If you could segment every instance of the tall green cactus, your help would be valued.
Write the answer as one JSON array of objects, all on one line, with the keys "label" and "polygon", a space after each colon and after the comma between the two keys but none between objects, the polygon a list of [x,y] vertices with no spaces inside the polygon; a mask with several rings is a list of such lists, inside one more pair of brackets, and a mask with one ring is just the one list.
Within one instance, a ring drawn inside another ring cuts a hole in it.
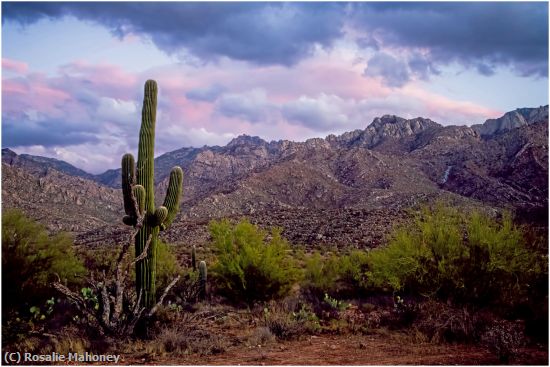
[{"label": "tall green cactus", "polygon": [[206,299],[207,291],[206,287],[207,283],[207,266],[205,261],[200,261],[199,266],[199,298],[200,300],[204,300]]},{"label": "tall green cactus", "polygon": [[172,223],[178,211],[182,191],[183,173],[181,167],[174,167],[171,172],[166,197],[162,206],[155,209],[154,198],[154,145],[158,86],[154,80],[148,80],[145,84],[145,88],[142,112],[142,122],[139,137],[137,172],[137,181],[133,155],[129,154],[124,155],[122,159],[122,187],[126,216],[122,219],[125,224],[133,226],[138,231],[135,237],[135,255],[137,259],[147,247],[147,257],[136,263],[136,291],[141,297],[142,305],[149,308],[155,304],[155,291],[157,240],[159,231],[164,230]]}]

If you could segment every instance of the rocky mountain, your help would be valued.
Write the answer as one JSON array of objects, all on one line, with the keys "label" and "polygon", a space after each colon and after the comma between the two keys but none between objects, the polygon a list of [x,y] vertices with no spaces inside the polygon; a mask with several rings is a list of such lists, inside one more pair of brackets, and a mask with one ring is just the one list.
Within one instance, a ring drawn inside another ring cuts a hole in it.
[{"label": "rocky mountain", "polygon": [[112,224],[120,221],[122,202],[121,193],[117,190],[98,184],[93,181],[79,177],[69,175],[51,168],[38,174],[33,167],[29,171],[26,166],[20,167],[2,162],[2,204],[3,210],[14,208],[20,209],[33,218],[45,224],[52,231],[64,230],[77,233]]},{"label": "rocky mountain", "polygon": [[483,137],[487,137],[489,138],[497,134],[504,132],[523,126],[533,124],[540,122],[548,121],[548,105],[546,106],[542,106],[538,108],[519,108],[514,111],[509,112],[497,119],[490,119],[481,125],[473,125],[472,128],[478,132]]},{"label": "rocky mountain", "polygon": [[[178,165],[183,168],[187,168],[198,154],[208,148],[183,148],[161,155],[155,159],[155,180],[158,182],[169,176],[170,171],[173,166]],[[116,188],[121,188],[121,169],[110,169],[103,173],[95,176],[92,179],[104,185]],[[216,149],[216,147],[211,147],[207,149]]]},{"label": "rocky mountain", "polygon": [[[418,204],[440,199],[451,200],[454,204],[491,210],[510,209],[526,222],[547,226],[548,186],[548,106],[534,109],[518,109],[482,125],[466,126],[444,126],[425,118],[406,119],[388,115],[376,119],[364,129],[301,142],[281,141],[267,142],[258,137],[239,136],[223,147],[184,148],[156,157],[157,202],[162,202],[167,185],[167,176],[172,166],[179,165],[184,169],[184,196],[181,212],[172,228],[162,235],[171,242],[203,244],[207,237],[205,226],[210,219],[223,217],[238,218],[244,216],[263,226],[282,226],[284,235],[296,244],[364,247],[378,245],[391,228],[408,217],[408,209]],[[122,208],[119,191],[120,170],[111,170],[90,179],[72,177],[49,166],[46,176],[20,163],[27,162],[8,152],[3,153],[3,201],[5,207],[25,206],[46,221],[55,216],[41,211],[41,206],[57,213],[59,205],[71,203],[78,213],[90,216],[90,224],[75,227],[75,220],[63,228],[80,233],[78,237],[81,244],[111,241],[122,233],[119,227],[110,225],[121,220]],[[58,184],[65,201],[56,203],[51,192],[42,190],[37,180],[48,178],[51,190]],[[24,185],[15,175],[29,175]],[[75,205],[78,200],[87,204]],[[36,196],[23,193],[36,192]]]},{"label": "rocky mountain", "polygon": [[64,161],[45,157],[26,154],[22,154],[18,155],[7,147],[2,150],[2,162],[11,166],[15,166],[23,168],[28,171],[40,175],[45,174],[50,170],[54,170],[73,176],[94,180],[94,175],[88,173]]}]

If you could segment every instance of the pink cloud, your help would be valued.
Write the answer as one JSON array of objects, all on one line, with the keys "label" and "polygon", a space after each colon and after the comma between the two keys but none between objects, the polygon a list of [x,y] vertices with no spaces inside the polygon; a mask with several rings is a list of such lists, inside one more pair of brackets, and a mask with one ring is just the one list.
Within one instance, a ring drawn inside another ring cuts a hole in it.
[{"label": "pink cloud", "polygon": [[415,99],[421,102],[426,116],[435,119],[440,119],[442,123],[465,124],[480,123],[489,118],[495,118],[503,115],[504,111],[499,110],[483,106],[470,101],[458,100],[453,100],[448,98],[419,88],[413,85],[403,88],[402,92],[405,98]]},{"label": "pink cloud", "polygon": [[2,84],[3,88],[2,95],[4,99],[3,109],[12,113],[25,113],[26,110],[33,110],[45,114],[59,116],[63,113],[57,108],[61,104],[72,98],[68,92],[60,88],[50,85],[50,80],[43,75],[38,73],[29,73],[25,79],[21,78],[3,79]]},{"label": "pink cloud", "polygon": [[177,99],[172,99],[171,102],[173,102],[171,110],[172,119],[177,120],[179,119],[191,124],[196,127],[199,127],[206,124],[210,121],[213,110],[213,106],[211,104],[197,103],[189,102],[185,100],[178,102]]},{"label": "pink cloud", "polygon": [[4,79],[3,78],[2,83],[3,94],[18,94],[27,93],[28,89],[27,85],[20,80],[12,79]]},{"label": "pink cloud", "polygon": [[6,58],[2,58],[2,69],[12,71],[19,74],[25,74],[28,70],[28,64],[24,62],[10,59]]},{"label": "pink cloud", "polygon": [[120,67],[108,64],[91,64],[85,61],[76,61],[62,66],[59,69],[61,76],[56,79],[60,84],[69,85],[76,87],[93,89],[96,92],[109,97],[126,99],[138,94],[136,93],[142,89],[137,87],[146,81],[140,79],[138,75],[127,72]]},{"label": "pink cloud", "polygon": [[[91,64],[85,61],[75,61],[60,67],[57,74],[52,76],[38,73],[28,73],[3,79],[4,113],[18,123],[40,124],[44,121],[65,121],[64,128],[84,131],[102,142],[105,156],[119,156],[119,151],[135,148],[144,83],[146,79],[156,79],[159,85],[159,127],[157,134],[165,152],[183,147],[225,143],[233,136],[242,134],[257,135],[267,140],[302,140],[366,127],[374,117],[389,113],[409,117],[429,117],[441,123],[476,123],[493,116],[500,116],[502,112],[468,101],[458,101],[424,90],[421,85],[412,83],[401,89],[389,89],[377,79],[364,76],[362,67],[344,58],[332,58],[308,59],[291,68],[277,66],[255,67],[239,62],[223,60],[218,64],[193,66],[182,63],[149,69],[138,73],[129,72],[118,66],[107,64]],[[255,96],[254,91],[262,91],[263,98],[244,105],[251,109],[264,108],[261,118],[248,121],[246,114],[228,113],[219,110],[219,103],[230,97],[236,99]],[[196,89],[204,89],[220,85],[220,94],[209,100],[195,100],[187,97],[187,93]],[[297,107],[301,118],[287,121],[284,111],[288,105]],[[129,114],[124,108],[133,104],[136,110]],[[100,113],[101,102],[109,110]],[[326,123],[318,125],[324,118]]]}]

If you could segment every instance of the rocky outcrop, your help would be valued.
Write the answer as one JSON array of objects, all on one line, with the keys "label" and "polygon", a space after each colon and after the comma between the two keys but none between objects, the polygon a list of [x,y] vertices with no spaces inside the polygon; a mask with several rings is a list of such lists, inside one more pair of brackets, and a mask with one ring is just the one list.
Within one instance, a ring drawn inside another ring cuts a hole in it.
[{"label": "rocky outcrop", "polygon": [[496,135],[519,127],[542,122],[544,121],[548,121],[548,105],[546,106],[542,106],[538,108],[521,108],[514,111],[508,112],[501,117],[496,119],[489,119],[484,124],[478,125],[473,125],[472,128],[478,132],[484,138],[492,137]]},{"label": "rocky outcrop", "polygon": [[96,183],[84,178],[67,175],[51,168],[44,174],[39,175],[24,168],[2,163],[2,204],[3,210],[14,208],[22,210],[26,215],[39,221],[46,225],[48,229],[55,232],[61,230],[78,233],[121,221],[123,213],[122,199],[120,191]]},{"label": "rocky outcrop", "polygon": [[23,154],[18,155],[7,147],[2,150],[2,162],[11,166],[15,166],[24,168],[29,171],[39,175],[45,175],[49,170],[53,170],[61,172],[71,176],[81,177],[88,179],[94,179],[94,176],[64,161],[46,157]]},{"label": "rocky outcrop", "polygon": [[426,131],[443,127],[432,120],[420,118],[410,119],[406,119],[393,115],[383,115],[385,116],[375,118],[367,128],[363,130],[355,130],[351,132],[347,132],[339,136],[329,135],[325,140],[333,145],[341,147],[362,146],[372,149],[384,142],[389,140],[393,142],[407,137],[414,136]]},{"label": "rocky outcrop", "polygon": [[408,120],[392,115],[386,115],[380,118],[375,118],[373,122],[368,126],[363,135],[369,148],[375,146],[383,140],[390,138],[393,139],[399,139],[418,134],[426,130],[436,128],[441,128],[441,125],[428,119],[418,118]]}]

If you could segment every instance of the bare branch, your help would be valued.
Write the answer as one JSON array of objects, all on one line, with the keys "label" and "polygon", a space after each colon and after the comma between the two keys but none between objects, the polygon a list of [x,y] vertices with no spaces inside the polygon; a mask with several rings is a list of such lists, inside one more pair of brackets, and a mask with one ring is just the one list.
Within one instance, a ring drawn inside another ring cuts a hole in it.
[{"label": "bare branch", "polygon": [[72,291],[60,282],[54,282],[53,285],[54,289],[55,289],[62,294],[67,297],[69,301],[76,305],[78,309],[90,317],[95,318],[96,315],[88,308],[85,300],[78,294]]},{"label": "bare branch", "polygon": [[139,307],[140,305],[143,292],[143,291],[141,288],[135,304],[134,307],[133,311],[132,309],[132,314],[133,314],[135,318],[138,313]]},{"label": "bare branch", "polygon": [[60,282],[54,282],[53,285],[54,289],[55,289],[64,295],[71,301],[78,304],[85,304],[85,303],[84,299],[77,294],[78,293],[73,292]]},{"label": "bare branch", "polygon": [[106,325],[109,325],[110,311],[110,306],[109,295],[107,291],[107,287],[105,283],[104,282],[101,288],[101,296],[103,303],[103,312],[101,318],[102,322]]},{"label": "bare branch", "polygon": [[124,330],[125,330],[125,333],[132,334],[133,334],[135,327],[137,323],[141,318],[144,311],[145,311],[145,307],[142,307],[138,309],[136,314],[133,319],[129,322]]},{"label": "bare branch", "polygon": [[120,252],[116,262],[115,285],[115,292],[113,312],[112,319],[111,317],[112,322],[118,322],[119,317],[122,312],[123,306],[123,301],[125,285],[126,276],[129,271],[124,271],[124,265],[123,267],[124,260],[128,253],[128,251],[135,236],[140,230],[136,230],[130,238],[130,240],[123,245]]},{"label": "bare branch", "polygon": [[[117,259],[116,266],[117,271],[117,275],[122,269],[122,264],[124,259],[128,252],[128,250],[131,244],[134,234],[131,239],[126,243],[122,246],[121,250]],[[136,233],[138,232],[137,230]]]},{"label": "bare branch", "polygon": [[146,243],[145,247],[140,255],[131,263],[130,262],[130,266],[135,264],[140,261],[146,258],[147,256],[148,251],[152,238],[152,237],[150,234]]},{"label": "bare branch", "polygon": [[162,295],[157,303],[149,312],[147,316],[150,317],[155,314],[155,313],[160,305],[162,304],[164,299],[167,295],[170,289],[179,281],[180,277],[180,275],[178,275],[165,289]]}]

